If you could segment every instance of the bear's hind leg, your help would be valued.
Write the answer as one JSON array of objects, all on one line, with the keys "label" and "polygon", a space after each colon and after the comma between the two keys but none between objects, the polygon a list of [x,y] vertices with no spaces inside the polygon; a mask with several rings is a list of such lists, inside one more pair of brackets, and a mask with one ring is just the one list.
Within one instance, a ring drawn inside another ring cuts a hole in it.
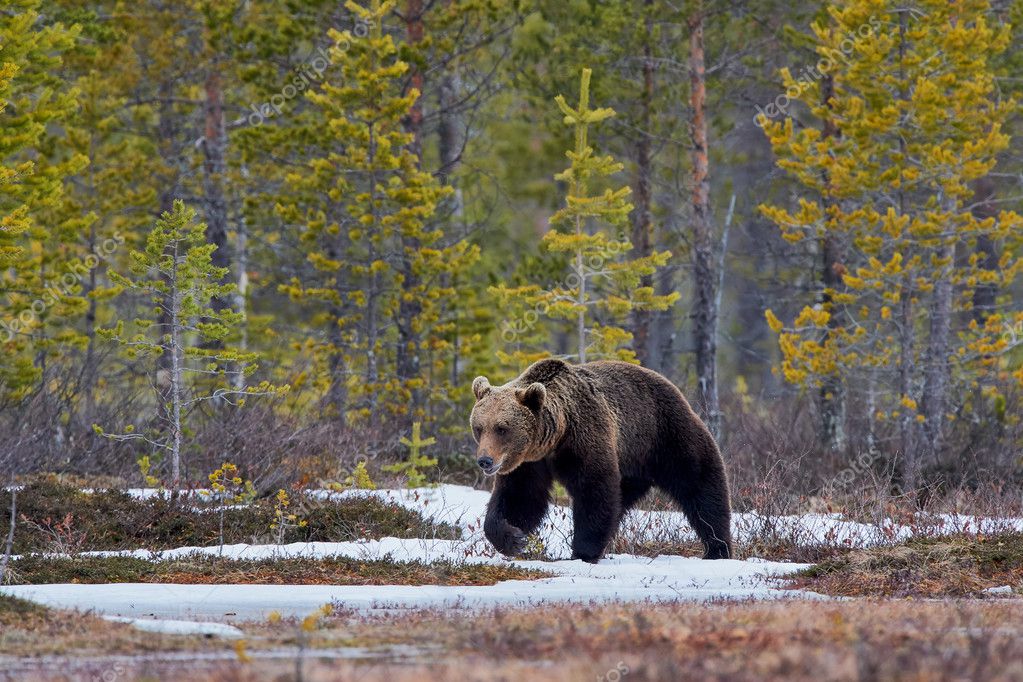
[{"label": "bear's hind leg", "polygon": [[732,552],[730,521],[730,507],[726,476],[723,470],[712,470],[693,480],[687,477],[666,477],[656,484],[669,493],[683,511],[687,519],[705,547],[704,559],[724,559],[731,558]]}]

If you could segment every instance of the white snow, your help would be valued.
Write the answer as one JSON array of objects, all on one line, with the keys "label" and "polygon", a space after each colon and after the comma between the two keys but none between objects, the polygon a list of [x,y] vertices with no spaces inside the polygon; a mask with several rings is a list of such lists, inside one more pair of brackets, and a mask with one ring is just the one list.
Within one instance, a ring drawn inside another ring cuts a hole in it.
[{"label": "white snow", "polygon": [[[664,556],[652,559],[616,554],[593,566],[580,561],[515,561],[516,565],[554,572],[555,577],[539,580],[511,580],[489,586],[354,586],[280,585],[76,584],[7,586],[3,592],[56,607],[77,609],[131,618],[153,617],[163,619],[261,619],[276,611],[285,616],[305,616],[325,604],[354,609],[475,608],[503,605],[529,606],[560,602],[653,601],[732,599],[765,599],[815,595],[778,589],[774,578],[804,567],[800,565],[761,561],[705,561],[695,558]],[[370,543],[318,543],[314,546],[256,547],[238,544],[224,549],[234,556],[271,556],[278,550],[289,555],[320,556],[339,554],[373,557],[383,551],[397,558],[439,559],[452,557],[458,543],[440,540],[430,548],[415,540],[388,539]],[[502,559],[479,557],[465,557],[472,563],[495,563]]]},{"label": "white snow", "polygon": [[[757,513],[734,513],[732,519],[733,536],[739,544],[745,544],[752,538],[774,537],[792,540],[803,546],[837,546],[859,548],[897,543],[914,536],[968,533],[1023,532],[1023,518],[988,518],[959,514],[917,514],[914,524],[906,525],[884,517],[871,524],[849,520],[838,514],[807,513],[798,515],[774,516]],[[308,513],[315,512],[316,502],[355,496],[371,496],[380,498],[420,512],[428,519],[461,527],[466,540],[482,539],[482,522],[490,492],[464,486],[442,485],[432,488],[333,491],[325,490],[309,491],[299,506]],[[623,519],[621,534],[636,541],[695,540],[695,536],[681,512],[634,510]],[[572,523],[570,510],[564,507],[553,507],[538,533],[544,542],[546,551],[553,558],[567,558],[570,554]],[[150,488],[133,488],[126,492],[142,499],[168,494],[166,490]],[[201,495],[203,491],[181,491]]]},{"label": "white snow", "polygon": [[[351,609],[472,608],[500,605],[533,605],[569,602],[758,599],[818,596],[779,588],[778,578],[801,569],[806,565],[755,560],[704,561],[696,557],[662,556],[653,559],[626,554],[610,555],[595,565],[570,560],[572,523],[570,509],[554,506],[538,533],[545,554],[554,561],[510,561],[498,555],[482,535],[482,523],[490,493],[462,486],[445,485],[424,489],[329,492],[316,490],[292,509],[302,517],[313,517],[320,501],[360,495],[375,496],[422,513],[428,519],[460,527],[461,540],[385,538],[373,541],[260,545],[238,544],[221,547],[186,547],[164,551],[94,552],[98,555],[122,554],[153,560],[167,560],[196,554],[255,559],[341,556],[364,560],[387,558],[402,561],[447,561],[474,564],[512,564],[554,574],[549,579],[505,581],[492,586],[450,586],[188,585],[166,584],[40,585],[4,587],[3,592],[57,607],[84,609],[115,617],[199,620],[257,619],[276,611],[285,616],[305,616],[327,603]],[[909,527],[885,520],[877,524],[857,523],[832,513],[777,517],[756,514],[734,514],[733,533],[739,543],[768,534],[797,541],[802,545],[840,545],[860,547],[897,542],[914,534],[1001,529],[1023,530],[1023,519],[982,519],[954,515],[925,517]],[[620,533],[635,541],[696,539],[680,512],[634,510],[625,519]],[[129,492],[142,498],[166,493],[155,489],[136,489]]]},{"label": "white snow", "polygon": [[196,635],[234,639],[245,637],[244,633],[238,628],[223,623],[156,619],[113,616],[102,616],[107,620],[114,622],[127,623],[139,630],[161,634],[178,635]]},{"label": "white snow", "polygon": [[[1023,518],[982,518],[973,516],[948,514],[928,515],[919,514],[914,525],[904,525],[887,518],[871,524],[848,520],[841,515],[812,513],[786,516],[772,516],[756,513],[734,513],[732,517],[732,534],[737,544],[746,544],[752,539],[770,536],[794,540],[801,546],[838,546],[858,548],[896,543],[914,536],[962,533],[1023,532]],[[435,488],[332,492],[316,491],[313,495],[321,499],[362,495],[376,496],[418,511],[431,520],[460,526],[467,540],[482,539],[482,523],[490,493],[463,486],[443,485]],[[697,540],[682,512],[633,510],[623,520],[619,534],[636,541]],[[554,558],[569,557],[572,523],[570,510],[564,507],[552,507],[539,532],[547,551]]]}]

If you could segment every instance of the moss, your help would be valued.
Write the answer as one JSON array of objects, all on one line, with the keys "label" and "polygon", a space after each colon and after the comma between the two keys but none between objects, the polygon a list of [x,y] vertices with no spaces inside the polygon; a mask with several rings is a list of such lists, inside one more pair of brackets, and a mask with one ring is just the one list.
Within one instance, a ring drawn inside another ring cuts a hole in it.
[{"label": "moss", "polygon": [[361,560],[342,557],[241,560],[196,555],[192,557],[163,561],[151,561],[130,557],[54,557],[28,556],[13,561],[14,574],[18,582],[26,584],[77,583],[123,583],[128,582],[198,584],[312,584],[357,585],[491,585],[502,580],[521,579],[536,579],[549,576],[544,572],[507,565],[475,565],[446,562],[400,562],[389,559]]},{"label": "moss", "polygon": [[900,545],[852,551],[842,556],[828,559],[795,575],[795,586],[840,596],[957,597],[980,595],[985,589],[1006,585],[1020,588],[1023,584],[1023,533],[986,536],[953,536],[912,539]]},{"label": "moss", "polygon": [[[76,549],[111,550],[136,548],[163,549],[185,546],[206,546],[220,543],[220,513],[208,502],[186,497],[138,499],[118,490],[102,490],[88,493],[50,476],[28,484],[18,494],[19,521],[15,536],[14,553],[66,551],[60,544]],[[296,494],[292,510],[308,523],[305,527],[288,529],[284,542],[311,541],[346,541],[393,536],[401,538],[430,537],[453,539],[461,537],[461,531],[453,526],[431,522],[418,513],[370,496],[362,496],[330,501],[303,500]],[[267,543],[273,516],[273,500],[259,500],[248,506],[227,508],[224,512],[224,543],[252,543],[254,538]],[[66,518],[68,522],[59,542],[41,527],[62,524]],[[0,515],[0,537],[6,536],[8,523],[7,515]],[[0,492],[0,510],[9,506],[10,492]]]}]

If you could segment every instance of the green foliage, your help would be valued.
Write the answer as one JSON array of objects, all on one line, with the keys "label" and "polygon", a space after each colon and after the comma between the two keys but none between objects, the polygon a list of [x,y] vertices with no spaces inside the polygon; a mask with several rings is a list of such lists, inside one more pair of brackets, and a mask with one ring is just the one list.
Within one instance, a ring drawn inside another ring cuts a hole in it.
[{"label": "green foliage", "polygon": [[[642,359],[681,385],[692,381],[684,338],[705,323],[704,255],[722,264],[718,365],[724,402],[735,397],[750,420],[769,422],[786,402],[808,393],[845,399],[848,442],[905,452],[890,436],[922,420],[943,423],[1006,467],[1017,459],[1023,337],[1018,292],[1020,222],[1012,212],[1022,157],[1009,138],[1018,135],[1023,3],[857,0],[830,3],[663,3],[452,0],[441,3],[212,0],[12,0],[0,16],[0,369],[0,433],[0,461],[31,467],[38,456],[63,469],[136,461],[148,486],[163,482],[217,436],[253,392],[277,396],[266,420],[306,433],[314,422],[345,436],[302,451],[322,472],[350,460],[349,441],[391,442],[418,421],[443,444],[439,467],[452,472],[465,463],[468,380],[478,374],[509,374],[539,356]],[[693,153],[690,51],[696,25],[703,28],[710,198],[706,220],[690,223]],[[769,145],[755,144],[750,93],[778,95],[791,119],[766,122]],[[780,403],[763,399],[774,363],[791,386]],[[730,224],[724,252],[686,236],[706,221],[710,238]],[[188,224],[151,226],[165,212],[179,221],[178,198],[198,211]],[[939,406],[924,393],[948,376],[948,403]],[[817,61],[831,64],[832,97],[826,104]],[[349,487],[372,487],[364,467],[340,482]],[[772,225],[756,218],[750,197],[763,202]],[[178,325],[172,322],[174,290],[181,293]]]},{"label": "green foliage", "polygon": [[[579,104],[573,109],[560,94],[555,100],[564,117],[564,123],[574,130],[574,147],[566,153],[571,165],[554,177],[568,186],[565,205],[550,218],[551,229],[544,234],[541,244],[549,253],[565,256],[569,263],[570,274],[562,284],[549,289],[528,285],[513,288],[499,285],[490,289],[501,304],[520,311],[531,310],[547,318],[574,322],[578,350],[575,356],[580,362],[597,358],[635,359],[635,352],[625,347],[633,339],[629,332],[613,323],[635,310],[665,310],[679,298],[679,294],[657,295],[651,286],[641,286],[641,278],[652,275],[669,261],[671,254],[666,251],[639,258],[625,259],[632,246],[625,233],[632,206],[628,201],[631,188],[605,186],[624,167],[611,157],[598,155],[589,144],[589,128],[615,115],[612,109],[589,107],[590,69],[583,69],[581,78]],[[525,362],[542,356],[519,351],[502,356],[502,360]]]},{"label": "green foliage", "polygon": [[150,474],[152,467],[152,463],[149,455],[142,455],[137,461],[139,472],[145,485],[151,487],[156,487],[160,485],[160,479]]},{"label": "green foliage", "polygon": [[262,381],[259,385],[236,388],[233,381],[224,386],[226,377],[248,376],[257,369],[256,354],[237,350],[224,344],[242,320],[242,315],[229,309],[215,309],[212,299],[233,292],[234,284],[219,284],[227,271],[213,265],[211,257],[216,247],[206,242],[204,225],[195,221],[195,213],[178,200],[172,212],[164,213],[147,238],[144,250],[130,252],[130,277],[111,272],[111,280],[124,292],[135,293],[152,303],[151,316],[137,318],[133,325],[140,331],[128,336],[123,320],[112,328],[98,330],[100,335],[121,345],[130,359],[168,358],[160,367],[156,377],[166,385],[156,388],[165,406],[158,416],[168,427],[165,433],[140,433],[129,427],[119,434],[107,433],[97,426],[96,433],[119,440],[139,440],[170,452],[173,479],[176,483],[180,475],[180,460],[184,422],[190,410],[199,403],[216,400],[242,407],[247,397],[282,395],[288,391],[288,386],[278,387]]},{"label": "green foliage", "polygon": [[402,437],[399,442],[409,448],[409,455],[407,459],[401,462],[383,467],[384,471],[404,476],[407,485],[413,488],[428,486],[427,474],[424,470],[436,467],[438,460],[424,455],[421,451],[424,447],[436,444],[435,438],[429,437],[425,439],[421,439],[421,422],[414,422],[412,426],[412,438]]},{"label": "green foliage", "polygon": [[360,461],[353,470],[351,474],[345,478],[345,485],[347,488],[361,490],[373,490],[378,487],[373,481],[368,472],[364,461]]},{"label": "green foliage", "polygon": [[52,211],[61,204],[66,177],[81,171],[88,160],[68,150],[61,129],[74,110],[76,93],[58,76],[62,53],[72,46],[79,29],[58,24],[45,25],[41,17],[39,0],[19,0],[8,5],[0,16],[0,124],[5,132],[0,140],[0,349],[0,397],[17,401],[39,386],[45,360],[60,357],[60,348],[78,345],[82,339],[65,325],[83,313],[84,300],[79,296],[83,254],[75,248],[73,233],[78,224],[53,219]]},{"label": "green foliage", "polygon": [[[443,368],[450,318],[458,303],[453,278],[476,260],[479,250],[464,240],[452,242],[431,220],[439,203],[452,192],[420,167],[420,160],[410,147],[413,137],[402,125],[421,94],[402,85],[409,68],[391,34],[384,32],[383,22],[395,3],[374,1],[367,8],[350,1],[345,5],[367,29],[365,37],[331,30],[331,76],[306,96],[321,118],[307,134],[315,136],[321,152],[306,160],[302,169],[287,175],[287,190],[276,207],[281,220],[301,232],[299,246],[308,264],[303,273],[279,288],[293,300],[306,306],[314,325],[322,331],[313,349],[320,361],[318,377],[329,402],[340,416],[376,424],[385,415],[403,415],[420,408],[413,396],[429,387],[428,376]],[[433,386],[436,400],[446,394],[443,386]]]},{"label": "green foliage", "polygon": [[289,510],[291,503],[291,498],[284,489],[279,489],[275,495],[274,502],[273,519],[269,527],[274,536],[277,545],[282,545],[289,530],[307,527],[308,522]]},{"label": "green foliage", "polygon": [[[793,244],[829,240],[846,245],[838,285],[824,290],[790,322],[767,310],[768,323],[779,336],[783,376],[793,384],[820,388],[829,376],[868,394],[868,418],[929,424],[936,434],[960,406],[971,411],[974,394],[993,396],[1010,384],[1023,382],[1023,367],[1010,352],[1022,340],[1006,331],[1023,320],[1010,301],[1013,283],[1023,264],[1018,255],[1023,218],[1009,209],[981,215],[971,207],[975,181],[990,174],[1009,141],[1004,125],[1017,104],[1000,98],[992,62],[1009,46],[1009,29],[989,24],[990,5],[983,0],[954,3],[926,0],[905,4],[861,0],[830,6],[827,19],[814,24],[812,43],[820,59],[830,61],[834,93],[822,102],[821,81],[801,82],[783,69],[783,84],[824,124],[838,133],[825,136],[821,127],[796,126],[794,120],[761,121],[782,167],[804,187],[797,211],[769,204],[760,208]],[[974,308],[981,287],[993,290],[993,309]],[[939,414],[926,414],[928,404],[949,406]],[[947,389],[940,383],[943,373],[949,376]]]}]

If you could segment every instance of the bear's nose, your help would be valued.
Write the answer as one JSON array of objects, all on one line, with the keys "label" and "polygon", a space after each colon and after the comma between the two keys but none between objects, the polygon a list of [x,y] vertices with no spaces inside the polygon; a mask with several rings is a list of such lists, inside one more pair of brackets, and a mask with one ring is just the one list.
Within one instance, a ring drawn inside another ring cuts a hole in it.
[{"label": "bear's nose", "polygon": [[476,461],[482,470],[487,471],[492,468],[494,463],[492,458],[488,456],[483,456]]}]

